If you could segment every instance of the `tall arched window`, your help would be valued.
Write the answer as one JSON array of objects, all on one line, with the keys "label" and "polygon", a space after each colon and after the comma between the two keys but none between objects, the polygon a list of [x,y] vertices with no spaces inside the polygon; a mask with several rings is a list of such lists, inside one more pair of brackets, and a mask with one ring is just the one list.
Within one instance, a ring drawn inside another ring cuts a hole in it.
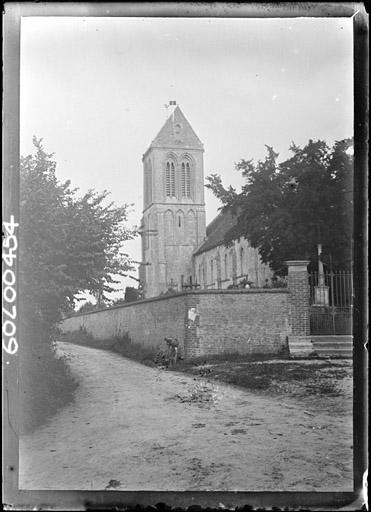
[{"label": "tall arched window", "polygon": [[215,281],[213,281],[214,277],[214,261],[215,260],[211,259],[210,264],[210,282],[211,284]]},{"label": "tall arched window", "polygon": [[237,270],[237,258],[235,249],[231,249],[230,251],[230,255],[232,271],[232,278],[233,284],[236,284]]},{"label": "tall arched window", "polygon": [[191,171],[189,162],[182,162],[181,167],[181,183],[182,197],[191,197]]},{"label": "tall arched window", "polygon": [[190,197],[191,195],[191,176],[190,165],[187,161],[186,166],[186,197]]},{"label": "tall arched window", "polygon": [[228,254],[226,253],[224,257],[224,269],[225,279],[229,278],[228,277]]},{"label": "tall arched window", "polygon": [[174,197],[175,195],[175,167],[173,162],[168,161],[166,165],[166,196],[170,197]]},{"label": "tall arched window", "polygon": [[221,288],[221,260],[219,251],[218,251],[215,258],[215,270],[216,276],[215,280],[216,284],[216,288]]},{"label": "tall arched window", "polygon": [[181,167],[181,183],[182,195],[184,198],[185,194],[185,164],[186,163],[182,162]]},{"label": "tall arched window", "polygon": [[240,249],[240,274],[241,276],[244,275],[244,265],[243,261],[244,253],[242,246]]}]

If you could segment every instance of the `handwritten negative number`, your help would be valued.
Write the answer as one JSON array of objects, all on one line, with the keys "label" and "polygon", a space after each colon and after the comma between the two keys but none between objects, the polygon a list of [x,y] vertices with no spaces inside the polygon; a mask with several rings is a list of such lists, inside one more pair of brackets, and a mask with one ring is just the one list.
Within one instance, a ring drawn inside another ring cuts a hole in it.
[{"label": "handwritten negative number", "polygon": [[10,222],[3,222],[4,231],[3,232],[3,251],[2,255],[5,265],[5,269],[2,276],[3,290],[3,316],[4,320],[2,330],[2,344],[3,348],[8,354],[12,355],[16,353],[18,349],[18,345],[16,337],[16,325],[15,321],[17,316],[17,310],[15,302],[17,294],[16,291],[16,275],[13,266],[15,267],[15,262],[17,255],[18,242],[14,229],[20,225],[14,221],[14,216],[10,215]]}]

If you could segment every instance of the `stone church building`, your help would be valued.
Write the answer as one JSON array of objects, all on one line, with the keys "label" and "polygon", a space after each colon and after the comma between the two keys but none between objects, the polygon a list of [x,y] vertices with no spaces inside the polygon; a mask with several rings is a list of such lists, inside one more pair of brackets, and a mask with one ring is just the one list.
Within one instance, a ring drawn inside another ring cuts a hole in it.
[{"label": "stone church building", "polygon": [[236,220],[229,214],[219,214],[206,228],[205,217],[203,154],[204,148],[202,143],[178,106],[177,105],[143,156],[144,190],[144,207],[141,227],[142,243],[142,258],[139,270],[139,276],[146,298],[157,296],[170,289],[178,291],[193,288],[215,289],[236,286],[243,280],[248,281],[255,287],[262,287],[271,275],[270,269],[262,263],[257,250],[252,248],[246,239],[236,240],[231,247],[226,248],[223,243],[225,235]]}]

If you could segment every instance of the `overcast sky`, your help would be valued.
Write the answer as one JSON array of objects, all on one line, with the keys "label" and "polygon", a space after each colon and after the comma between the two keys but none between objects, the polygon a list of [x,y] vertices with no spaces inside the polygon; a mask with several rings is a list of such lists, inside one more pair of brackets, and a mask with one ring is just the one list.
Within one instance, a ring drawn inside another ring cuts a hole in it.
[{"label": "overcast sky", "polygon": [[[127,18],[31,17],[22,19],[21,40],[21,154],[32,153],[32,136],[43,137],[46,151],[55,153],[58,177],[62,180],[70,179],[83,192],[90,188],[110,190],[115,203],[135,203],[129,222],[139,224],[142,208],[142,155],[166,120],[165,102],[176,100],[204,145],[205,177],[214,171],[221,174],[225,184],[239,185],[240,178],[233,164],[241,159],[264,158],[266,144],[273,146],[282,159],[286,158],[291,140],[301,146],[311,139],[325,139],[329,144],[353,135],[353,43],[351,18],[237,19],[229,18]],[[217,213],[218,202],[206,190],[206,214],[209,223]],[[135,260],[140,260],[140,239],[128,243],[127,249]]]}]

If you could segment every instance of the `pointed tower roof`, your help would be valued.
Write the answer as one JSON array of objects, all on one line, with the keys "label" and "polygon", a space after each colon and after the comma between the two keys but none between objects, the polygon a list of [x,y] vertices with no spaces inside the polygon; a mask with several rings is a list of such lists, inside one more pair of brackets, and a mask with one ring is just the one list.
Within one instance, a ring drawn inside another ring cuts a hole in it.
[{"label": "pointed tower roof", "polygon": [[171,113],[163,126],[155,138],[150,145],[146,152],[146,154],[151,147],[163,148],[175,148],[177,147],[182,148],[199,149],[203,150],[203,145],[190,124],[179,107],[177,105],[172,114]]}]

